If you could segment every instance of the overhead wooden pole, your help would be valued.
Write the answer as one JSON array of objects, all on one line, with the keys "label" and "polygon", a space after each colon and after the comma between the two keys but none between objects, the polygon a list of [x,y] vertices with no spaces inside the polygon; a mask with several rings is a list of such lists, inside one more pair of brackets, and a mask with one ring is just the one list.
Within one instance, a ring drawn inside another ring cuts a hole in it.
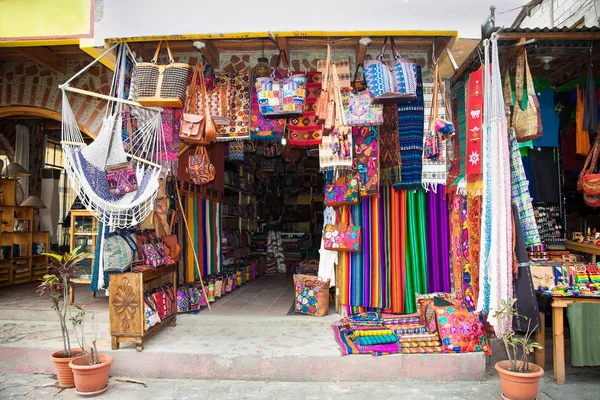
[{"label": "overhead wooden pole", "polygon": [[37,64],[45,67],[60,75],[66,75],[67,71],[66,61],[57,55],[49,49],[45,47],[39,47],[37,48],[18,48],[16,51],[24,57]]}]

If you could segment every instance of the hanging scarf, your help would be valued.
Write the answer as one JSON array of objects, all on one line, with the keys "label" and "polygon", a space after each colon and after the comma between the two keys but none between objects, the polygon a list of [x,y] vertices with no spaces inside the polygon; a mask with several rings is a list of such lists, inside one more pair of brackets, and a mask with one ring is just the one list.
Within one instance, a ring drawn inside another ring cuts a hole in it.
[{"label": "hanging scarf", "polygon": [[454,290],[457,299],[464,300],[463,274],[464,272],[464,255],[462,249],[463,244],[462,237],[462,223],[463,219],[462,214],[465,200],[465,196],[459,192],[450,193],[450,232],[451,230],[450,241],[451,264],[454,286]]},{"label": "hanging scarf", "polygon": [[455,161],[458,153],[457,166],[453,168],[456,174],[456,178],[451,185],[456,186],[456,190],[462,193],[466,193],[466,177],[465,168],[467,149],[467,138],[466,115],[466,106],[465,102],[466,96],[466,90],[464,82],[457,84],[454,90],[456,91],[457,111],[455,115],[458,128],[458,145],[459,151],[455,155]]},{"label": "hanging scarf", "polygon": [[425,192],[421,189],[415,191],[411,190],[407,191],[406,212],[407,216],[406,237],[406,284],[405,313],[414,313],[416,310],[416,293],[423,294],[427,293],[427,260],[425,218]]},{"label": "hanging scarf", "polygon": [[328,136],[324,136],[322,142],[319,146],[319,158],[321,171],[331,170],[336,168],[349,169],[352,167],[352,151],[353,147],[352,142],[352,132],[350,127],[342,126],[335,130]]},{"label": "hanging scarf", "polygon": [[481,146],[481,132],[483,117],[483,70],[482,67],[470,74],[467,85],[466,104],[467,134],[467,160],[466,169],[467,189],[470,193],[481,194],[482,187]]},{"label": "hanging scarf", "polygon": [[479,295],[479,261],[481,221],[481,209],[482,197],[469,195],[467,198],[466,213],[466,218],[468,233],[468,254],[469,266],[465,267],[465,271],[468,269],[470,275],[469,286],[471,293],[466,293],[465,297],[471,297],[471,299],[465,299],[465,302],[469,302],[473,306],[468,309],[474,309]]},{"label": "hanging scarf", "polygon": [[492,44],[492,64],[493,68],[490,78],[489,59],[489,47],[487,41],[485,48],[485,82],[484,87],[486,95],[484,102],[485,111],[484,131],[483,206],[480,271],[480,285],[485,293],[478,298],[477,310],[489,315],[488,320],[498,336],[511,329],[511,321],[496,318],[494,314],[501,306],[501,302],[512,298],[512,239],[510,169],[505,167],[511,163],[507,137],[508,129],[499,66],[497,36],[491,40]]},{"label": "hanging scarf", "polygon": [[401,163],[401,182],[394,184],[395,189],[419,188],[421,184],[422,167],[424,111],[423,96],[423,88],[421,72],[421,68],[417,66],[417,80],[416,99],[412,102],[398,105],[398,123]]},{"label": "hanging scarf", "polygon": [[520,152],[514,129],[510,128],[510,146],[511,168],[512,203],[516,208],[526,247],[530,247],[537,246],[541,244],[537,223],[535,219],[531,198],[529,191],[529,183],[526,177]]},{"label": "hanging scarf", "polygon": [[423,147],[422,184],[426,191],[431,189],[437,192],[437,185],[445,185],[447,177],[447,142],[442,137],[441,133],[437,132],[435,125],[435,120],[433,122],[429,119],[435,119],[435,112],[432,116],[432,107],[437,107],[437,117],[445,119],[446,115],[443,97],[438,99],[438,104],[432,104],[436,87],[433,83],[423,84],[424,113],[425,112],[424,120],[428,122],[423,126],[426,133],[423,138]]},{"label": "hanging scarf", "polygon": [[354,147],[353,172],[359,181],[360,196],[377,196],[379,193],[379,159],[378,136],[378,127],[373,126],[352,127]]},{"label": "hanging scarf", "polygon": [[448,246],[449,234],[448,205],[446,201],[445,190],[440,190],[436,192],[429,192],[425,194],[426,202],[427,216],[426,220],[427,226],[426,236],[427,254],[427,287],[428,293],[437,292],[450,292],[450,283],[449,250]]},{"label": "hanging scarf", "polygon": [[315,106],[318,95],[321,89],[321,72],[306,72],[307,82],[307,93],[305,103],[305,107],[303,115],[295,118],[290,118],[288,121],[289,136],[288,138],[290,146],[301,147],[316,147],[321,144],[323,133],[322,125],[317,123],[315,112]]},{"label": "hanging scarf", "polygon": [[383,107],[383,123],[379,129],[380,153],[380,165],[382,180],[384,175],[388,177],[387,181],[393,183],[399,183],[401,178],[400,174],[401,166],[400,150],[398,130],[398,106],[395,104],[385,104]]}]

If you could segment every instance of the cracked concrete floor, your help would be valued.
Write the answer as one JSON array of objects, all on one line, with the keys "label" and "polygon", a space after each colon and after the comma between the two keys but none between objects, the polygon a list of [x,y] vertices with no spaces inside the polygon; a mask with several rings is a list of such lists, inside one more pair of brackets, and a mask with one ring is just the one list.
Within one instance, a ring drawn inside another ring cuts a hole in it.
[{"label": "cracked concrete floor", "polygon": [[[154,400],[169,399],[185,400],[190,399],[228,400],[233,399],[357,399],[390,398],[401,400],[424,400],[431,399],[458,400],[462,399],[475,400],[498,400],[501,396],[498,379],[493,368],[487,372],[487,380],[480,382],[402,382],[372,383],[356,382],[348,383],[326,382],[281,382],[151,379],[146,379],[147,387],[136,384],[115,382],[113,377],[109,382],[110,388],[102,397],[103,400],[143,399],[150,398]],[[0,373],[0,399],[79,399],[73,389],[61,389],[57,387],[55,377],[51,375]],[[596,369],[586,368],[569,375],[566,385],[557,385],[552,382],[552,376],[548,373],[542,378],[538,400],[590,400],[600,398],[600,381]]]}]

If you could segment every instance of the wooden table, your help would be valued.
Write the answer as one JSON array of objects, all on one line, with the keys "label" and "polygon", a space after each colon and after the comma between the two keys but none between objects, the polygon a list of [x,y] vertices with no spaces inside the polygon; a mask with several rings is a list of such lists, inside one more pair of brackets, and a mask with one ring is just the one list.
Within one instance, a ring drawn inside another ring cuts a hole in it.
[{"label": "wooden table", "polygon": [[[552,309],[553,355],[554,379],[557,384],[563,384],[566,382],[565,364],[564,339],[564,310],[569,304],[578,303],[596,303],[600,304],[600,298],[594,297],[552,297]],[[545,340],[545,317],[544,313],[540,313],[541,323],[542,329],[536,335],[536,341],[544,346]],[[545,362],[545,349],[535,350],[535,363],[544,368]]]},{"label": "wooden table", "polygon": [[596,256],[600,255],[600,246],[595,246],[591,244],[586,244],[568,240],[566,243],[566,248],[570,250],[588,254],[592,255],[592,263],[596,264]]}]

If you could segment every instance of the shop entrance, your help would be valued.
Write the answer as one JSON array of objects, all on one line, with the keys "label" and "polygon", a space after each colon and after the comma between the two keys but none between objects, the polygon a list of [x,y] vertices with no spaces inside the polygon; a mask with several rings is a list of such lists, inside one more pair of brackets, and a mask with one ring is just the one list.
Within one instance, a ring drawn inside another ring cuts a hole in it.
[{"label": "shop entrance", "polygon": [[[250,261],[256,263],[260,279],[235,291],[213,304],[215,314],[236,314],[240,313],[256,315],[281,316],[294,314],[293,305],[294,301],[293,274],[299,272],[317,273],[323,221],[323,176],[319,170],[318,149],[310,150],[285,146],[279,141],[246,141],[243,160],[234,153],[235,146],[226,145],[224,198],[222,216],[223,238],[223,271],[235,269]],[[235,242],[238,231],[242,237],[241,249],[234,249],[229,242],[230,238]],[[306,264],[312,260],[312,267]]]}]

